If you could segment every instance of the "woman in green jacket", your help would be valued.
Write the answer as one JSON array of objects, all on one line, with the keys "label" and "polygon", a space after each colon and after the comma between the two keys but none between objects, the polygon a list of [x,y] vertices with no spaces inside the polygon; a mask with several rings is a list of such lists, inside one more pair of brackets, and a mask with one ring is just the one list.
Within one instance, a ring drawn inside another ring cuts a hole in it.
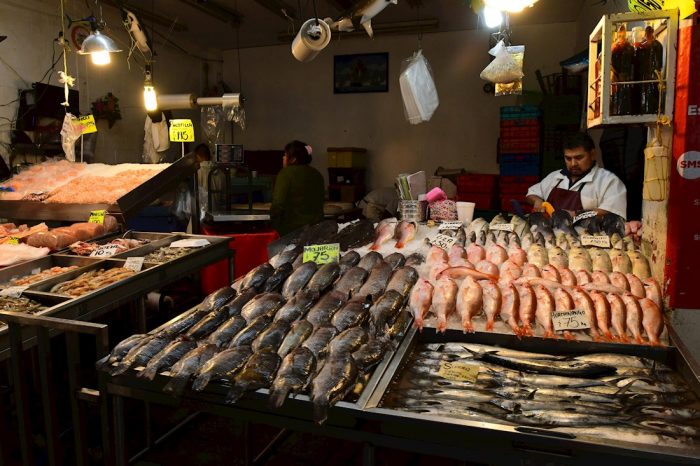
[{"label": "woman in green jacket", "polygon": [[272,203],[270,214],[273,226],[278,232],[282,236],[305,225],[320,222],[323,218],[323,208],[325,196],[325,189],[323,177],[316,169],[310,166],[312,147],[296,139],[284,147],[283,167],[275,181]]}]

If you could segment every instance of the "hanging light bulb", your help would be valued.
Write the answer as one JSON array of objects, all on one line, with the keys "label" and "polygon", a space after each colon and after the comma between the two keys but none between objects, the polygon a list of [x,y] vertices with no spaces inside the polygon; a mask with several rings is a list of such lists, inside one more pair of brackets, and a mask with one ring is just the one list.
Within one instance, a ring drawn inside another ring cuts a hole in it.
[{"label": "hanging light bulb", "polygon": [[96,52],[91,54],[91,59],[93,64],[98,65],[105,65],[110,63],[111,61],[110,52],[104,51],[100,52]]},{"label": "hanging light bulb", "polygon": [[151,65],[146,65],[145,71],[146,75],[144,85],[144,100],[145,108],[148,112],[155,111],[158,107],[157,99],[157,95],[155,89],[153,85],[151,69]]},{"label": "hanging light bulb", "polygon": [[92,28],[92,32],[89,36],[85,38],[78,53],[82,55],[91,55],[93,63],[97,65],[105,65],[111,62],[110,53],[122,52],[121,51],[111,38],[101,33],[97,28],[97,23],[93,21]]},{"label": "hanging light bulb", "polygon": [[492,7],[486,6],[483,11],[484,18],[485,24],[487,28],[491,29],[499,27],[502,23],[503,19],[503,15],[501,11]]}]

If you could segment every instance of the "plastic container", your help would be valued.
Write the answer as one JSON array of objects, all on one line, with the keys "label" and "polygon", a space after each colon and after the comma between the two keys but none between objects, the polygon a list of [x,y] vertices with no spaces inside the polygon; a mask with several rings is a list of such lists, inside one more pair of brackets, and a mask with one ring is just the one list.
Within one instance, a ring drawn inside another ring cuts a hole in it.
[{"label": "plastic container", "polygon": [[427,213],[428,202],[423,200],[419,201],[411,200],[401,200],[399,203],[399,215],[401,220],[420,222],[426,221]]},{"label": "plastic container", "polygon": [[469,224],[473,220],[473,216],[476,204],[474,202],[456,201],[457,211],[457,215],[458,221],[461,221],[465,226]]}]

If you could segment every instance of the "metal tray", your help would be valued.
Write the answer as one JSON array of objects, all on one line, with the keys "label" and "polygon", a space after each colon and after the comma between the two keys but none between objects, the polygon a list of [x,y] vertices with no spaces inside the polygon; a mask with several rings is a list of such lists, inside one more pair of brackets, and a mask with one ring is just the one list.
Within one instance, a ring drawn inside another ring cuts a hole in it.
[{"label": "metal tray", "polygon": [[[31,315],[42,316],[51,316],[60,310],[65,303],[69,301],[69,298],[56,295],[26,291],[21,296],[38,302],[48,307]],[[9,356],[10,339],[9,335],[8,326],[4,323],[0,322],[0,360]],[[28,348],[34,345],[36,340],[36,329],[23,327],[22,332],[22,337],[24,348]]]},{"label": "metal tray", "polygon": [[[174,260],[179,260],[193,252],[194,252],[210,246],[219,240],[219,238],[214,239],[210,236],[174,233],[137,248],[129,250],[114,256],[114,258],[124,259],[130,257],[143,257],[163,247],[167,247],[173,242],[184,239],[204,239],[210,242],[210,244],[201,248],[191,248],[189,253]],[[151,262],[147,262],[156,265],[161,265],[174,262],[175,261],[169,261],[163,263]],[[232,240],[232,238],[227,239]]]},{"label": "metal tray", "polygon": [[[174,233],[163,233],[141,232],[131,230],[124,233],[113,232],[92,240],[86,241],[88,243],[94,243],[99,245],[103,245],[108,243],[115,239],[121,238],[128,239],[148,240],[150,242],[140,247],[131,249],[122,253],[116,255],[111,257],[117,258],[121,257],[128,252],[139,250],[144,247],[149,245],[154,242],[161,241],[173,237]],[[91,257],[89,256],[82,256],[74,253],[67,247],[56,252],[55,255],[74,257]]]},{"label": "metal tray", "polygon": [[[367,403],[366,410],[378,418],[395,420],[384,424],[385,433],[402,437],[405,441],[430,442],[459,453],[460,457],[487,463],[544,464],[590,464],[603,455],[610,460],[614,456],[616,465],[627,464],[639,466],[643,464],[697,464],[700,459],[700,445],[685,448],[599,439],[592,437],[578,438],[572,435],[536,428],[504,425],[495,423],[467,421],[448,417],[413,413],[382,407],[382,399],[393,380],[400,375],[416,344],[461,341],[509,347],[525,351],[536,351],[554,354],[576,354],[593,352],[613,352],[630,354],[652,358],[669,364],[681,374],[685,375],[685,359],[675,347],[657,348],[630,346],[623,352],[624,346],[589,342],[574,344],[534,338],[520,340],[504,335],[470,334],[454,331],[438,334],[433,329],[425,329],[421,332],[411,329],[396,353],[378,386]],[[686,379],[693,390],[699,395],[697,383]]]},{"label": "metal tray", "polygon": [[[94,258],[78,256],[65,256],[51,255],[45,257],[26,262],[0,270],[0,286],[7,284],[14,279],[32,275],[53,267],[63,267],[74,266],[83,267],[101,260]],[[45,279],[35,283],[41,283]],[[58,277],[64,274],[59,274]]]}]

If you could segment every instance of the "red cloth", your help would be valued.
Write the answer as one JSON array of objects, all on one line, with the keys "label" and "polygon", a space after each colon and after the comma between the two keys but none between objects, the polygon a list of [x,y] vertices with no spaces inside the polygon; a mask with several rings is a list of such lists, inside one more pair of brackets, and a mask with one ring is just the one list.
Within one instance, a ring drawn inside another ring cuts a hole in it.
[{"label": "red cloth", "polygon": [[[210,226],[202,225],[203,234],[208,235],[233,237],[228,247],[235,251],[234,266],[234,272],[235,278],[242,276],[257,266],[268,260],[267,245],[279,238],[278,232],[272,230],[250,233],[228,233],[217,230]],[[223,260],[202,269],[201,276],[202,290],[206,295],[228,284],[228,260]]]}]

